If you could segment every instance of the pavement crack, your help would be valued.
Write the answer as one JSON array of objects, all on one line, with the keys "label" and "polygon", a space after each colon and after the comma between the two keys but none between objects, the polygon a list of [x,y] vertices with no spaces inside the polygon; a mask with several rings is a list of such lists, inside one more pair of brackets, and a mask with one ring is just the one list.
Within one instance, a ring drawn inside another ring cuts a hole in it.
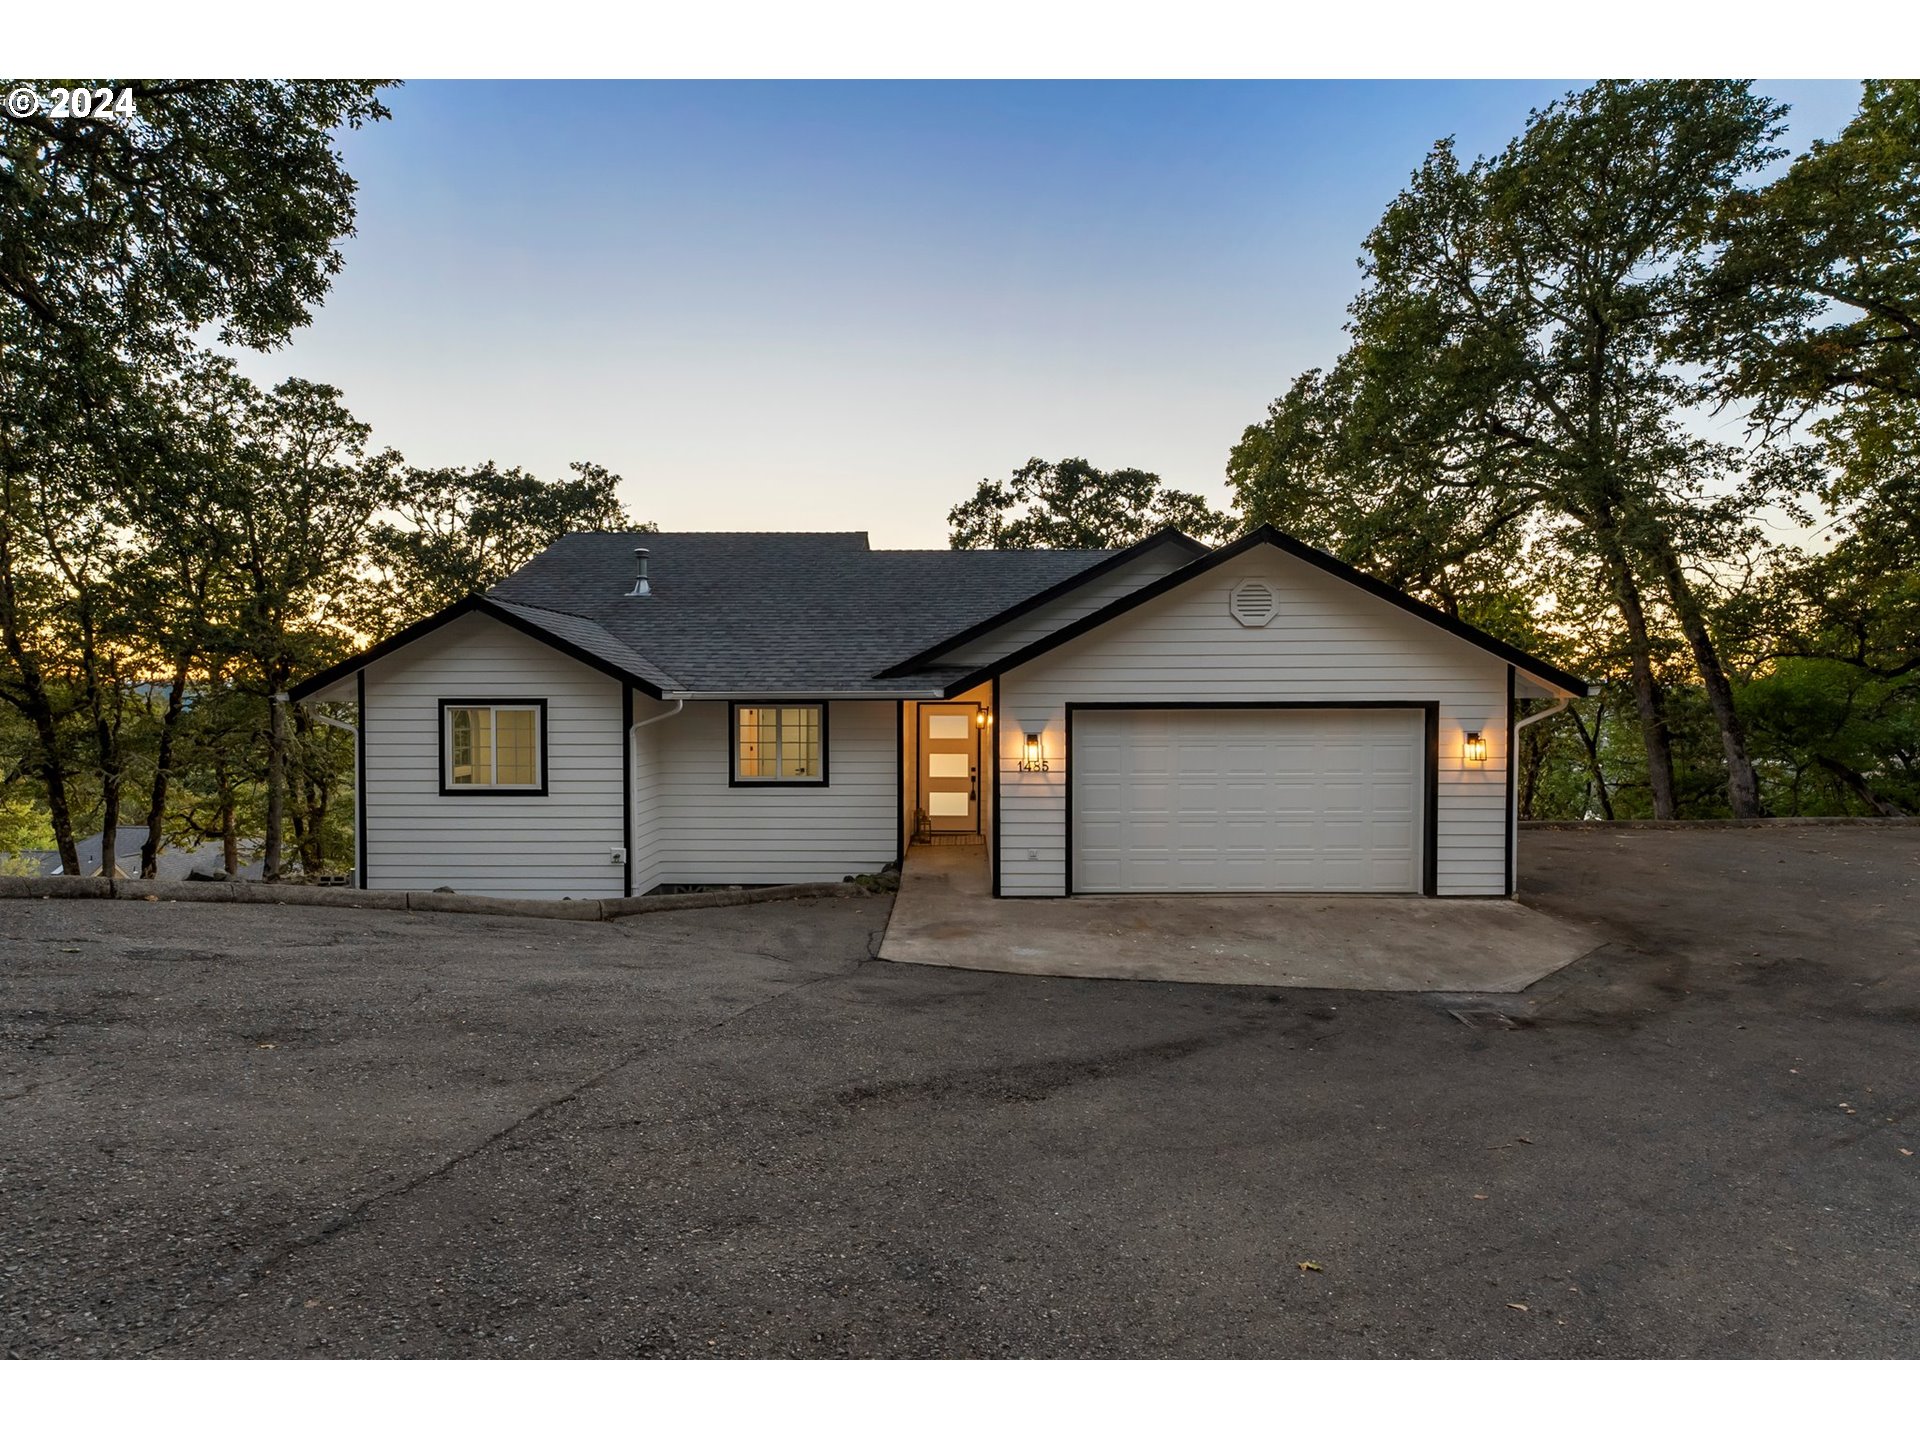
[{"label": "pavement crack", "polygon": [[[239,1299],[247,1287],[298,1254],[321,1246],[364,1223],[380,1205],[404,1198],[500,1145],[518,1132],[591,1091],[650,1052],[645,1048],[632,1051],[595,1071],[565,1091],[546,1100],[436,1166],[362,1198],[332,1220],[280,1244],[270,1254],[225,1277],[226,1294],[210,1302],[182,1329],[177,1321],[167,1335],[139,1354],[150,1357],[190,1338]],[[857,961],[851,970],[833,972],[783,987],[779,992],[734,1011],[708,1025],[695,1027],[686,1034],[706,1034],[811,987],[854,973],[864,961]]]}]

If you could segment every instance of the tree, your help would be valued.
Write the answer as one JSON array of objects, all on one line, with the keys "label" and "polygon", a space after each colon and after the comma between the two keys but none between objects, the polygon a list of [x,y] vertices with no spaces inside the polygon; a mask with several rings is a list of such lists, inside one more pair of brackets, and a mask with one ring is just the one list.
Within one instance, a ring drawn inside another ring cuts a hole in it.
[{"label": "tree", "polygon": [[0,637],[6,660],[0,695],[30,722],[37,753],[28,761],[45,793],[62,864],[75,868],[71,795],[77,757],[65,726],[83,712],[105,791],[103,825],[117,825],[127,689],[125,633],[113,633],[110,599],[123,593],[130,492],[158,493],[183,466],[170,425],[151,423],[154,377],[187,357],[196,333],[211,328],[226,342],[269,347],[304,322],[340,265],[339,242],[353,231],[353,185],[334,146],[333,131],[385,116],[372,82],[112,81],[133,96],[134,115],[0,115],[0,469]]},{"label": "tree", "polygon": [[338,243],[353,232],[353,182],[342,166],[332,132],[387,117],[377,81],[114,80],[103,83],[133,95],[133,115],[0,114],[0,309],[11,341],[33,336],[40,350],[98,399],[99,362],[111,358],[123,367],[181,354],[197,331],[213,326],[224,343],[269,348],[305,322],[341,266]]},{"label": "tree", "polygon": [[1215,539],[1226,535],[1231,524],[1199,495],[1166,487],[1156,474],[1132,468],[1103,471],[1076,457],[1048,463],[1036,457],[1014,471],[1010,481],[983,479],[971,499],[953,507],[948,516],[951,548],[1124,548],[1169,525],[1199,539]]},{"label": "tree", "polygon": [[223,645],[239,662],[240,681],[267,705],[265,878],[280,877],[290,752],[293,747],[280,697],[296,674],[321,668],[351,650],[356,637],[348,622],[365,581],[361,566],[369,524],[391,489],[398,456],[390,452],[368,454],[369,427],[354,418],[334,387],[291,378],[265,394],[235,378],[243,419],[236,464],[246,498],[223,517],[231,529],[234,576]]},{"label": "tree", "polygon": [[[1743,533],[1741,518],[1776,496],[1786,470],[1705,440],[1686,423],[1703,394],[1697,377],[1673,357],[1674,340],[1708,303],[1688,265],[1728,192],[1775,157],[1782,110],[1733,82],[1608,83],[1580,92],[1530,116],[1525,131],[1498,156],[1462,165],[1449,142],[1439,143],[1366,241],[1363,290],[1350,308],[1350,351],[1320,394],[1300,390],[1279,404],[1267,427],[1278,457],[1316,428],[1331,435],[1328,476],[1372,476],[1367,521],[1418,574],[1458,571],[1483,554],[1514,555],[1549,541],[1609,596],[1622,627],[1656,815],[1676,814],[1677,796],[1668,697],[1660,676],[1662,599],[1702,680],[1722,739],[1728,800],[1735,814],[1758,814],[1758,789],[1733,693],[1700,592],[1703,570]],[[1260,445],[1243,440],[1239,490],[1260,504]]]},{"label": "tree", "polygon": [[501,469],[490,460],[472,469],[404,469],[387,504],[395,515],[372,526],[371,546],[374,562],[386,572],[381,594],[385,614],[367,625],[368,630],[393,630],[469,595],[485,591],[565,534],[586,530],[655,530],[654,524],[635,525],[618,498],[621,478],[593,462],[573,462],[571,479],[546,482],[516,467]]},{"label": "tree", "polygon": [[[1713,367],[1721,400],[1747,406],[1755,423],[1767,429],[1792,424],[1825,406],[1890,402],[1920,403],[1920,80],[1866,81],[1859,110],[1835,141],[1815,141],[1778,179],[1760,189],[1731,191],[1711,220],[1718,253],[1696,261],[1697,283],[1715,299],[1702,325],[1675,334],[1675,352]],[[1837,428],[1847,425],[1844,407]]]}]

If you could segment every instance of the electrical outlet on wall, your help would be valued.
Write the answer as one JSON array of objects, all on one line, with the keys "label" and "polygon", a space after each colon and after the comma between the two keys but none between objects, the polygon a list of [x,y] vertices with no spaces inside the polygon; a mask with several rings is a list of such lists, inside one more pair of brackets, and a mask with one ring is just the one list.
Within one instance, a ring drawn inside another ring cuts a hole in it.
[{"label": "electrical outlet on wall", "polygon": [[1026,859],[1030,861],[1037,861],[1038,857],[1038,851],[1034,849],[1029,849],[1026,853]]},{"label": "electrical outlet on wall", "polygon": [[619,865],[625,864],[627,857],[627,848],[623,846],[611,846],[609,852],[609,863]]}]

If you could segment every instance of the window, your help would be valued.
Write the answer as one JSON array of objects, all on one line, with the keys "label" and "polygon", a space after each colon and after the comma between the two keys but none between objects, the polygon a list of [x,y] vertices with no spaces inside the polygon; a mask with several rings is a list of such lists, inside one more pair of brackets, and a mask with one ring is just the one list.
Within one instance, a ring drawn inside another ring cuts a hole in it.
[{"label": "window", "polygon": [[510,792],[545,795],[545,700],[441,701],[442,794]]},{"label": "window", "polygon": [[826,784],[826,706],[819,703],[771,705],[741,704],[733,705],[732,784]]}]

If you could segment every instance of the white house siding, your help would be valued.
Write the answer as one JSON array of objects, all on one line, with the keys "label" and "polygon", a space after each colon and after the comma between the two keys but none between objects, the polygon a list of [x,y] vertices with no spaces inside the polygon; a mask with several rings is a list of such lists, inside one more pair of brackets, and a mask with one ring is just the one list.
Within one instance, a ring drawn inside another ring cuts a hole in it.
[{"label": "white house siding", "polygon": [[666,788],[665,773],[660,759],[659,732],[679,719],[672,702],[658,701],[637,693],[634,699],[634,721],[641,727],[634,731],[632,766],[633,802],[633,894],[644,895],[661,883],[660,870],[665,847],[661,814]]},{"label": "white house siding", "polygon": [[1028,612],[960,647],[938,657],[939,665],[980,665],[1001,658],[1089,614],[1192,561],[1194,557],[1182,547],[1166,543],[1049,603]]},{"label": "white house siding", "polygon": [[[600,898],[623,894],[624,868],[610,861],[610,849],[623,843],[621,689],[618,682],[488,617],[468,614],[366,668],[366,838],[370,889],[429,889],[447,885],[462,893],[531,898]],[[545,699],[546,703],[547,795],[440,795],[439,700]]]},{"label": "white house siding", "polygon": [[[1001,887],[1008,897],[1064,894],[1066,866],[1066,702],[1432,700],[1440,705],[1436,882],[1439,895],[1499,895],[1506,891],[1506,664],[1483,650],[1274,548],[1262,545],[1003,675],[1000,701]],[[1242,627],[1228,612],[1228,591],[1237,581],[1257,577],[1270,582],[1280,598],[1277,616],[1263,628]],[[1041,722],[1050,771],[1032,775],[1018,770],[1025,727]],[[1485,764],[1463,764],[1463,737],[1478,729],[1489,745]]]},{"label": "white house siding", "polygon": [[638,732],[649,755],[637,769],[653,777],[652,812],[656,819],[651,885],[838,881],[848,874],[874,871],[895,859],[898,851],[899,751],[895,701],[830,701],[827,786],[731,786],[730,711],[725,702],[689,702],[681,713]]}]

